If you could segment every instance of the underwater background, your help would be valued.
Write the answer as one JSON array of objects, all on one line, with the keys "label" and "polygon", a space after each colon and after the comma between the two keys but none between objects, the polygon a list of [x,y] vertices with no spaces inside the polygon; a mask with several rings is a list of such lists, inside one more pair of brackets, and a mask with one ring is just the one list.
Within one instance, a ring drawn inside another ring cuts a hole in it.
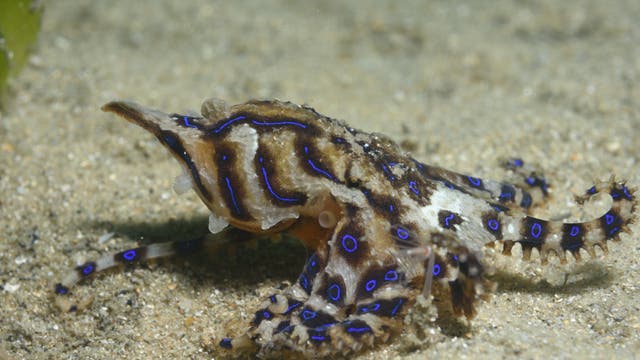
[{"label": "underwater background", "polygon": [[[220,338],[241,333],[262,299],[284,283],[293,281],[304,264],[305,250],[294,242],[269,243],[218,257],[167,261],[104,274],[74,288],[74,297],[94,300],[86,310],[77,314],[61,313],[52,297],[52,284],[79,262],[141,244],[188,238],[207,230],[206,209],[193,193],[178,197],[170,187],[180,168],[150,135],[99,110],[111,99],[126,99],[174,113],[198,112],[203,99],[215,96],[232,104],[255,98],[276,98],[309,105],[327,116],[346,120],[356,128],[389,135],[423,162],[486,178],[503,179],[507,174],[499,166],[500,160],[515,155],[541,166],[553,188],[553,202],[535,214],[548,218],[581,218],[573,199],[596,179],[606,180],[612,172],[635,188],[640,184],[640,1],[314,1],[55,1],[43,2],[42,26],[38,43],[20,74],[12,77],[0,115],[0,359],[212,358],[221,354],[215,345]],[[391,342],[359,355],[360,359],[635,358],[640,351],[640,289],[639,230],[636,223],[634,234],[611,246],[607,258],[542,268],[538,260],[523,262],[516,257],[494,259],[499,287],[472,322],[439,323],[431,312],[409,318],[403,333]]]}]

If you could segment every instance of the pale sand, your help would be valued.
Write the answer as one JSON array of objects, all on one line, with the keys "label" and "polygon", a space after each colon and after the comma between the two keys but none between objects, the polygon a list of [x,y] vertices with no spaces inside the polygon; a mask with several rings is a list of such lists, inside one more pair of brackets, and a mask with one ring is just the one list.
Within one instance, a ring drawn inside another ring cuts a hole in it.
[{"label": "pale sand", "polygon": [[[580,215],[571,194],[583,192],[594,179],[607,179],[612,172],[637,187],[640,133],[640,2],[631,1],[502,1],[452,5],[448,2],[331,2],[260,1],[239,6],[236,2],[104,1],[100,2],[48,1],[40,45],[30,64],[14,82],[14,98],[0,123],[0,358],[208,358],[217,354],[203,351],[207,339],[235,334],[247,325],[260,301],[283,282],[294,280],[304,261],[304,249],[290,244],[268,246],[211,264],[177,261],[106,274],[75,289],[78,297],[96,294],[93,304],[81,314],[64,314],[52,305],[50,285],[75,263],[144,243],[187,238],[206,229],[206,210],[193,194],[177,197],[170,187],[180,168],[149,134],[98,110],[103,103],[115,98],[130,99],[168,111],[198,110],[202,99],[215,96],[234,104],[252,98],[278,98],[312,105],[322,113],[415,145],[414,156],[426,162],[496,180],[506,176],[498,167],[499,158],[517,155],[541,165],[553,186],[554,201],[539,216]],[[631,358],[640,352],[638,225],[635,234],[612,246],[607,258],[584,262],[582,267],[541,266],[498,257],[500,287],[490,301],[482,304],[474,322],[440,331],[437,323],[417,316],[400,338],[360,358]],[[416,342],[413,334],[427,333],[427,337]],[[100,237],[112,232],[116,235],[100,243]]]}]

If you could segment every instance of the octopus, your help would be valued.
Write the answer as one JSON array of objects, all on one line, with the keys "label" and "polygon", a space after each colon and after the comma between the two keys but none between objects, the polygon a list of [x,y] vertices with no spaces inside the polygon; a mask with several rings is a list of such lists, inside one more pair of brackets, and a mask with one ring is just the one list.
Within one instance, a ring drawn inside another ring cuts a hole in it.
[{"label": "octopus", "polygon": [[[481,253],[484,246],[493,246],[507,256],[518,243],[524,259],[529,259],[535,248],[543,265],[553,253],[562,264],[567,262],[567,252],[580,261],[582,251],[594,257],[596,246],[606,253],[608,242],[618,240],[635,218],[637,200],[633,189],[612,177],[609,181],[596,183],[577,199],[582,203],[601,193],[612,197],[610,208],[600,216],[584,222],[567,222],[538,219],[530,211],[547,200],[550,186],[538,170],[517,157],[503,162],[515,175],[513,182],[500,182],[462,174],[419,162],[384,135],[364,132],[319,113],[312,108],[279,101],[255,100],[233,106],[212,98],[203,103],[200,116],[169,114],[126,101],[108,102],[102,109],[116,114],[150,132],[176,159],[184,171],[173,185],[178,193],[193,189],[210,211],[209,230],[217,236],[137,247],[79,265],[55,285],[55,294],[66,297],[74,284],[101,271],[123,264],[133,264],[155,258],[194,253],[221,239],[238,239],[285,233],[300,240],[311,254],[295,283],[265,299],[242,334],[220,336],[221,351],[264,357],[290,355],[321,357],[352,354],[385,343],[403,330],[403,319],[421,295],[443,304],[450,316],[474,318],[480,301],[485,300],[495,286],[486,273],[489,265]],[[66,311],[78,310],[76,305],[68,305]]]}]

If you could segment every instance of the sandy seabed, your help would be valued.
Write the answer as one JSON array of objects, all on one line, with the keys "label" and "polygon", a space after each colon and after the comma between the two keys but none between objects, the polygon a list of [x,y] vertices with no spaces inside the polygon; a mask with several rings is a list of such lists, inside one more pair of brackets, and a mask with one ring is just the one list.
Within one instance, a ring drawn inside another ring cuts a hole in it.
[{"label": "sandy seabed", "polygon": [[[12,85],[10,102],[0,117],[0,359],[213,358],[219,353],[205,351],[209,341],[241,332],[264,296],[296,277],[304,262],[304,248],[290,243],[267,245],[215,260],[171,261],[106,274],[75,289],[78,298],[94,297],[89,308],[78,314],[62,314],[52,303],[51,285],[76,263],[141,244],[180,239],[206,231],[206,210],[194,194],[178,197],[170,187],[180,168],[149,134],[98,110],[103,103],[116,98],[129,99],[173,113],[199,109],[202,99],[213,96],[235,104],[253,98],[277,98],[310,105],[328,116],[344,119],[357,128],[384,133],[407,146],[419,160],[482,177],[500,179],[507,175],[498,165],[501,158],[516,155],[540,165],[553,186],[553,201],[536,214],[548,218],[581,215],[571,196],[588,188],[594,179],[606,179],[613,173],[635,187],[639,186],[640,126],[640,1],[476,1],[472,2],[418,1],[298,2],[164,1],[47,1],[40,43],[28,65]],[[540,267],[539,263],[496,257],[498,289],[472,322],[445,326],[418,314],[408,321],[405,332],[391,343],[359,356],[363,358],[467,359],[634,358],[640,353],[639,228],[634,224],[635,233],[612,245],[608,256],[576,265]]]}]

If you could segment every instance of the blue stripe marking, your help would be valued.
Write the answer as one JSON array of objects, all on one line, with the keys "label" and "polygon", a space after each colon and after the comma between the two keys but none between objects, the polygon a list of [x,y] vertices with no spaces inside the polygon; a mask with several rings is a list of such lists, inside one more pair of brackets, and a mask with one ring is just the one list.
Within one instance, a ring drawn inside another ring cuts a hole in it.
[{"label": "blue stripe marking", "polygon": [[[288,202],[299,202],[300,200],[301,199],[295,198],[289,198],[281,196],[275,192],[268,178],[268,175],[265,167],[261,165],[262,175],[263,173],[263,178],[268,189],[272,196],[281,201]],[[263,158],[261,157],[260,156],[259,161],[261,163],[263,162]]]},{"label": "blue stripe marking", "polygon": [[185,126],[198,129],[198,126],[195,124],[191,124],[189,121],[190,116],[183,116],[183,121]]},{"label": "blue stripe marking", "polygon": [[227,121],[218,127],[214,129],[213,130],[214,133],[217,134],[224,130],[225,128],[238,121],[244,120],[245,118],[245,116],[238,116],[238,117],[231,119]]},{"label": "blue stripe marking", "polygon": [[367,326],[363,327],[351,327],[347,328],[347,332],[352,333],[357,333],[370,332],[371,330],[371,328]]},{"label": "blue stripe marking", "polygon": [[420,195],[420,192],[415,181],[410,181],[409,183],[409,187],[412,192],[417,195]]},{"label": "blue stripe marking", "polygon": [[231,197],[232,202],[237,215],[241,215],[242,213],[237,202],[233,189],[231,185],[230,179],[227,177],[225,177],[226,185],[228,190]]},{"label": "blue stripe marking", "polygon": [[286,315],[296,308],[302,305],[302,302],[298,302],[296,301],[294,302],[288,306],[288,308],[281,314]]},{"label": "blue stripe marking", "polygon": [[[310,165],[313,170],[321,174],[329,179],[333,181],[337,181],[335,177],[331,174],[325,170],[317,166],[312,159],[307,159],[307,163]],[[309,155],[309,148],[308,146],[304,146],[304,150],[305,154]]]},{"label": "blue stripe marking", "polygon": [[449,215],[445,217],[445,222],[446,228],[450,228],[451,226],[450,221],[454,220],[455,216],[454,214],[449,214]]},{"label": "blue stripe marking", "polygon": [[398,311],[399,310],[401,305],[402,305],[404,301],[401,299],[400,298],[398,302],[391,312],[391,316],[395,316]]},{"label": "blue stripe marking", "polygon": [[199,175],[199,172],[190,156],[189,156],[184,148],[178,141],[176,137],[172,134],[164,131],[161,135],[166,144],[182,159],[189,168],[192,177],[196,183],[198,189],[202,194],[204,196],[210,200],[211,196],[207,189],[203,185]]},{"label": "blue stripe marking", "polygon": [[290,121],[288,121],[266,122],[257,120],[252,120],[252,123],[259,126],[273,126],[290,125],[299,127],[303,129],[307,129],[307,125],[298,122]]},{"label": "blue stripe marking", "polygon": [[393,174],[387,166],[383,163],[381,166],[383,170],[387,175],[389,179],[389,180],[394,181],[396,180],[395,176]]},{"label": "blue stripe marking", "polygon": [[335,178],[330,174],[326,171],[316,166],[314,162],[310,159],[307,161],[310,166],[311,166],[313,170],[323,175],[329,179],[333,181],[335,181]]},{"label": "blue stripe marking", "polygon": [[478,178],[473,177],[471,176],[467,176],[467,179],[470,184],[474,187],[480,187],[482,184],[481,180]]}]

